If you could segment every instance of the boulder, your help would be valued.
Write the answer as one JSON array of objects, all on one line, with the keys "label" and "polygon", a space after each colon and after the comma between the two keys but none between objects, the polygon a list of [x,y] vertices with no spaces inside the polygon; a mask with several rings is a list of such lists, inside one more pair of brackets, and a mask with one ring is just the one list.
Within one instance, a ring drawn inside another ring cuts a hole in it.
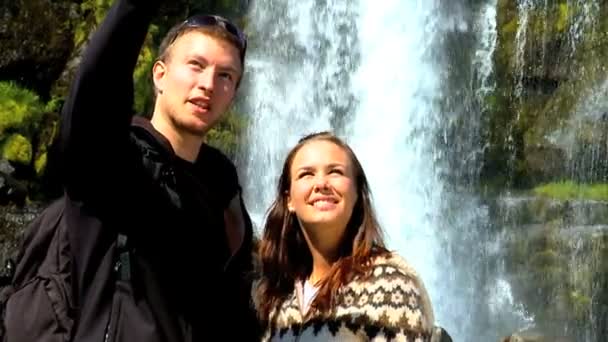
[{"label": "boulder", "polygon": [[524,332],[518,332],[506,337],[501,340],[501,342],[574,342],[574,340],[564,337],[557,337],[530,331]]}]

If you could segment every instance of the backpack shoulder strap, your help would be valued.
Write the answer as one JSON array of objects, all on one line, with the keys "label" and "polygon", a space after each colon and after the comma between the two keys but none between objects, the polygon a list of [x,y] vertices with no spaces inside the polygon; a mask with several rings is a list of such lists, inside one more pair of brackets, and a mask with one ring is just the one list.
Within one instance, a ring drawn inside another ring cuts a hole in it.
[{"label": "backpack shoulder strap", "polygon": [[127,244],[128,236],[120,232],[117,237],[117,245],[116,245],[118,257],[116,263],[116,270],[118,273],[118,279],[123,281],[127,281],[131,280],[132,265],[131,262],[131,252]]}]

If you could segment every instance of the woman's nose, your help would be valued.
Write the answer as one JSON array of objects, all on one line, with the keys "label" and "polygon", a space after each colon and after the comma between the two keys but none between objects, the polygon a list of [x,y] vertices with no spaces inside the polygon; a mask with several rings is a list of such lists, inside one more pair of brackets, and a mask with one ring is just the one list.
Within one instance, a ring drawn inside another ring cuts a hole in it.
[{"label": "woman's nose", "polygon": [[327,177],[323,176],[319,176],[315,178],[315,182],[314,189],[317,191],[323,191],[329,189],[329,186]]}]

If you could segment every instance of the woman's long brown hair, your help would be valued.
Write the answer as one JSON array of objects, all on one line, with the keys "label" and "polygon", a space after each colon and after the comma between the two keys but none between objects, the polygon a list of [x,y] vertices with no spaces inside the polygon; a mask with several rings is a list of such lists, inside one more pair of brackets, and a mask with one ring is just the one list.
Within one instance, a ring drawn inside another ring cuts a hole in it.
[{"label": "woman's long brown hair", "polygon": [[290,151],[284,163],[277,190],[277,196],[268,212],[259,247],[261,278],[255,293],[259,317],[263,321],[267,321],[273,308],[277,308],[294,290],[295,281],[307,279],[312,270],[312,257],[296,217],[287,210],[287,198],[291,184],[291,166],[296,153],[305,145],[313,141],[328,141],[340,147],[348,154],[353,165],[356,184],[357,199],[343,239],[339,248],[339,259],[331,268],[327,276],[321,281],[318,293],[310,307],[325,313],[331,309],[333,300],[339,288],[357,276],[364,276],[368,274],[373,257],[387,253],[383,239],[383,235],[376,218],[371,202],[371,196],[368,183],[361,164],[350,147],[336,136],[328,132],[321,132],[306,136]]}]

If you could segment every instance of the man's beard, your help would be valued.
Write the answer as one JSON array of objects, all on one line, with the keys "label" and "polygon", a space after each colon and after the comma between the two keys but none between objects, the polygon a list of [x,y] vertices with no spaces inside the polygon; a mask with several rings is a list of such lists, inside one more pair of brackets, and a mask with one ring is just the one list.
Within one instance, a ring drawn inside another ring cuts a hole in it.
[{"label": "man's beard", "polygon": [[203,138],[206,134],[209,129],[209,126],[194,126],[183,121],[179,119],[177,115],[171,115],[170,118],[172,124],[178,132],[196,137]]}]

